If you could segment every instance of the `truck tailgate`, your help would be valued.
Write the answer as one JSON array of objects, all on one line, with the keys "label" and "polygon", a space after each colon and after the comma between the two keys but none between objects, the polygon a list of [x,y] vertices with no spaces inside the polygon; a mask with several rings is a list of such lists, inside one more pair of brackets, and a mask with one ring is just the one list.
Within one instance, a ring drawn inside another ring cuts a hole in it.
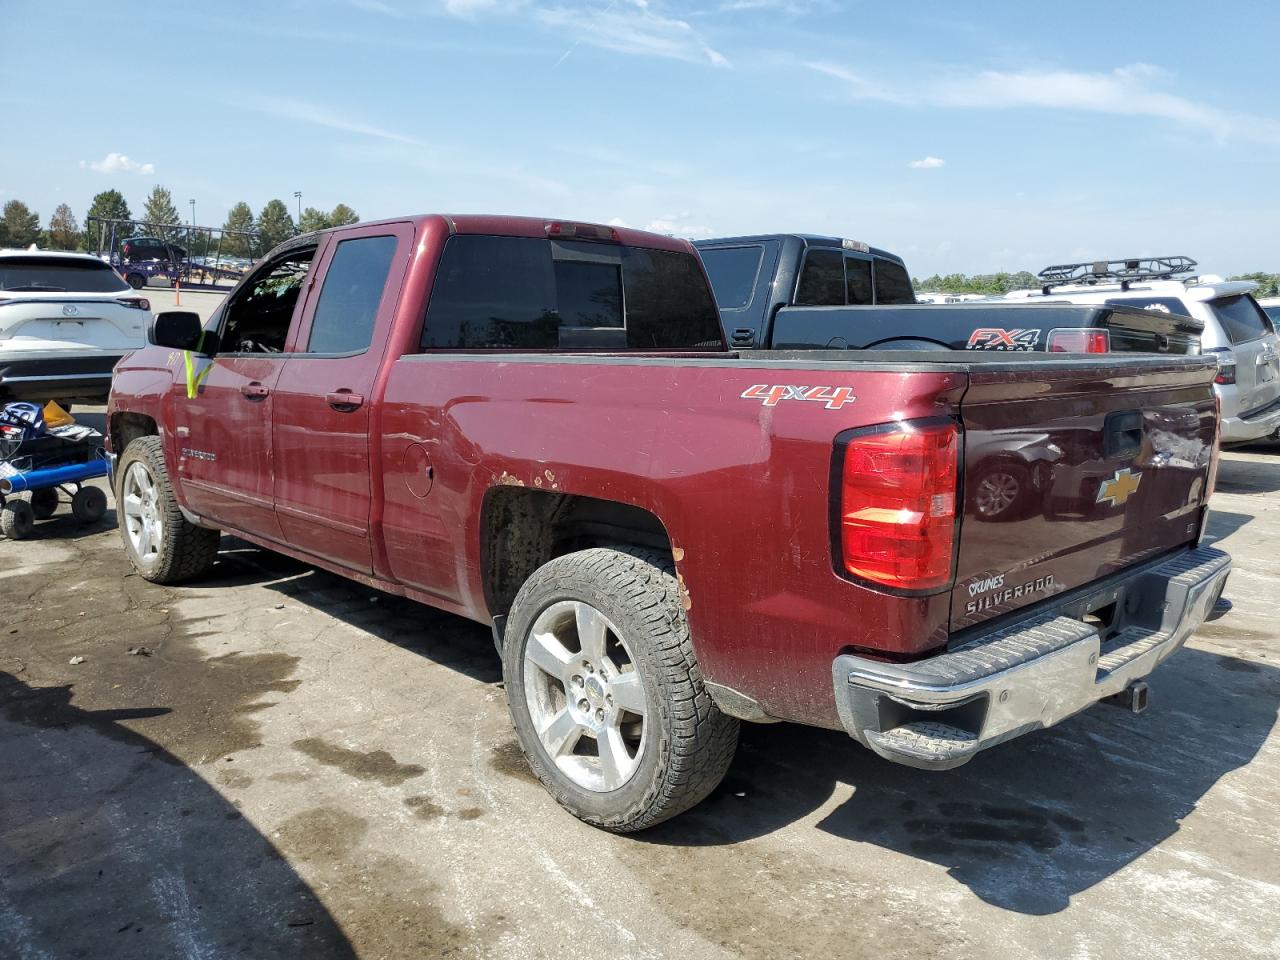
[{"label": "truck tailgate", "polygon": [[1211,385],[1213,366],[1197,358],[1129,357],[1121,363],[1096,362],[1021,372],[975,367],[960,407],[964,429],[963,508],[950,619],[953,632],[1070,590],[1197,539],[1218,423]]}]

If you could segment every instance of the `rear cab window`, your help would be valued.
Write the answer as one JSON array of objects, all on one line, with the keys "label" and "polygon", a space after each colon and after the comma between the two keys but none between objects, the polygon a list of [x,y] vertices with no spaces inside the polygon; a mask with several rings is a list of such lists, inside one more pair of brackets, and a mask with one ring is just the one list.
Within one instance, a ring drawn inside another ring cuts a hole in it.
[{"label": "rear cab window", "polygon": [[904,265],[892,260],[877,257],[875,263],[875,300],[878,305],[914,304],[916,302],[913,287]]},{"label": "rear cab window", "polygon": [[428,305],[421,343],[422,350],[514,350],[637,349],[660,350],[719,349],[723,346],[718,311],[698,261],[691,253],[581,241],[457,234],[446,241]]},{"label": "rear cab window", "polygon": [[839,249],[815,247],[806,252],[793,302],[798,306],[854,306],[914,304],[916,300],[909,276],[901,264],[881,257],[871,258],[848,254]]},{"label": "rear cab window", "polygon": [[118,293],[132,290],[129,286],[107,263],[90,259],[41,257],[0,257],[0,291],[16,292]]},{"label": "rear cab window", "polygon": [[1232,344],[1239,344],[1258,339],[1274,331],[1270,320],[1252,297],[1246,294],[1212,300],[1207,303]]},{"label": "rear cab window", "polygon": [[764,247],[760,243],[742,246],[702,249],[701,257],[712,284],[718,304],[721,309],[742,309],[750,303],[758,278],[764,252]]}]

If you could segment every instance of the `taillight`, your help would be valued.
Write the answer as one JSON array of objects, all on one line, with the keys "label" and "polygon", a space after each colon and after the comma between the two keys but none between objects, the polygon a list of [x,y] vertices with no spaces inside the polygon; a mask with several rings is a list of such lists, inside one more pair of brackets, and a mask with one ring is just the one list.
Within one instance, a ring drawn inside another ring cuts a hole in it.
[{"label": "taillight", "polygon": [[147,299],[138,297],[124,297],[122,298],[117,298],[117,302],[127,307],[144,310],[150,310],[151,306]]},{"label": "taillight", "polygon": [[1216,481],[1219,464],[1220,454],[1221,412],[1221,400],[1216,392],[1214,396],[1215,412],[1215,425],[1214,439],[1211,449],[1205,491],[1205,503],[1207,504],[1216,488]]},{"label": "taillight", "polygon": [[1106,353],[1110,351],[1108,331],[1089,328],[1061,328],[1050,331],[1047,341],[1047,352],[1094,353]]},{"label": "taillight", "polygon": [[1213,381],[1218,384],[1236,384],[1236,362],[1229,348],[1214,348],[1204,352],[1213,354],[1217,360],[1218,371]]},{"label": "taillight", "polygon": [[552,238],[569,238],[581,240],[591,240],[620,243],[622,239],[616,228],[600,225],[569,222],[547,222],[544,228],[547,235]]},{"label": "taillight", "polygon": [[959,433],[955,422],[927,421],[885,425],[870,432],[853,434],[843,444],[839,498],[839,567],[848,575],[887,587],[915,591],[937,590],[950,584],[952,577],[958,475]]}]

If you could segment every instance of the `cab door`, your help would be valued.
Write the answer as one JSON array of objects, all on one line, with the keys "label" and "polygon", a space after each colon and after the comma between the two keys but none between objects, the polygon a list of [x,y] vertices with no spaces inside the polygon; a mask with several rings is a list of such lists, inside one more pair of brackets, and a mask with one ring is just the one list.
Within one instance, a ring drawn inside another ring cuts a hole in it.
[{"label": "cab door", "polygon": [[194,364],[201,378],[194,397],[189,397],[184,375],[176,378],[173,401],[177,468],[188,509],[220,525],[278,541],[284,538],[274,510],[273,440],[271,426],[276,385],[286,362],[284,347],[301,306],[316,247],[312,245],[279,255],[256,270],[215,314],[208,329],[219,334],[219,348],[212,358]]},{"label": "cab door", "polygon": [[276,512],[286,541],[294,547],[362,573],[372,573],[371,512],[373,459],[378,448],[370,443],[375,387],[413,239],[411,224],[391,224],[346,231],[328,247],[317,274],[317,284],[274,392],[273,443],[275,458],[274,493]]}]

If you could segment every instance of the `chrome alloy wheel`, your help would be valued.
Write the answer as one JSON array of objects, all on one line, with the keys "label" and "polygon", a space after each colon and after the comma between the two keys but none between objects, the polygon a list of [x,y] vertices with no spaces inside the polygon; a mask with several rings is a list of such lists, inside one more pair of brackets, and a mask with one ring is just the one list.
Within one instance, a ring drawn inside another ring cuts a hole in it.
[{"label": "chrome alloy wheel", "polygon": [[614,624],[592,605],[579,601],[561,601],[548,606],[533,623],[524,651],[523,676],[526,701],[534,730],[549,758],[577,786],[593,792],[610,792],[623,786],[636,772],[646,744],[646,699],[642,681],[626,643]]},{"label": "chrome alloy wheel", "polygon": [[976,505],[981,516],[994,517],[1008,510],[1017,499],[1020,492],[1020,483],[1016,477],[1007,472],[997,472],[986,475],[979,483],[976,495]]},{"label": "chrome alloy wheel", "polygon": [[154,562],[162,549],[164,530],[162,509],[159,503],[159,489],[154,479],[141,461],[135,461],[128,467],[122,486],[122,509],[126,535],[140,563],[147,564]]}]

